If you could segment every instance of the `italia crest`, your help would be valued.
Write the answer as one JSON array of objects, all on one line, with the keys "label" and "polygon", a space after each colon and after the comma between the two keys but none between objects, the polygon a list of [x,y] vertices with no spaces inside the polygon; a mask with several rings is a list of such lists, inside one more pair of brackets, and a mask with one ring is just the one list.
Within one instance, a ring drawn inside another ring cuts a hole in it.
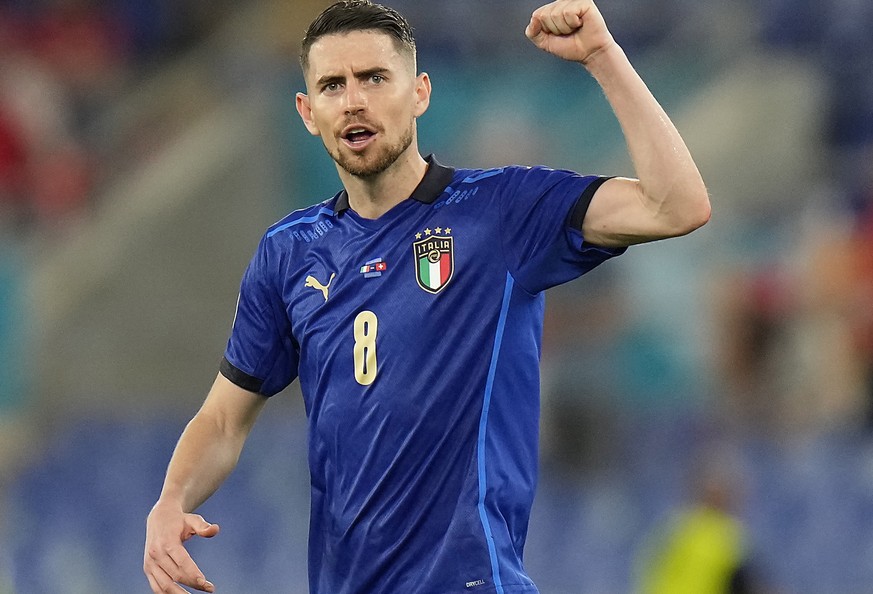
[{"label": "italia crest", "polygon": [[426,229],[422,232],[416,234],[416,240],[413,244],[413,250],[417,284],[424,290],[433,294],[440,292],[450,281],[454,273],[453,239],[450,234],[451,228],[442,228],[438,227],[434,229]]}]

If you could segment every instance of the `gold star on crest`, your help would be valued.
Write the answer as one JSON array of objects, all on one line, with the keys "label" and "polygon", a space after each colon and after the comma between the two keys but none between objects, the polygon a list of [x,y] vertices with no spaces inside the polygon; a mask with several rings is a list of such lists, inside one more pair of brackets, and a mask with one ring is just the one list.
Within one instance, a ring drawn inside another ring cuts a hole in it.
[{"label": "gold star on crest", "polygon": [[422,238],[422,234],[423,233],[419,232],[415,234],[415,238],[417,239],[421,239]]},{"label": "gold star on crest", "polygon": [[425,235],[431,235],[432,232],[431,229],[427,228],[426,230],[425,228]]},{"label": "gold star on crest", "polygon": [[440,234],[442,233],[442,228],[440,227],[436,227],[435,229],[435,233]]},{"label": "gold star on crest", "polygon": [[450,227],[446,227],[445,229],[445,233],[448,234],[452,233],[451,232],[451,228]]}]

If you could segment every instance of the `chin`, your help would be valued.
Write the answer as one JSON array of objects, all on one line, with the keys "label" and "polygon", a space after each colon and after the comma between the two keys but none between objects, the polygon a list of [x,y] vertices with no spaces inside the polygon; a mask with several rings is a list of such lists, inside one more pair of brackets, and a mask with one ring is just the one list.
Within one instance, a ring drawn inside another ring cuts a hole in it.
[{"label": "chin", "polygon": [[332,149],[327,149],[329,154],[340,167],[351,175],[362,178],[369,178],[374,177],[384,172],[394,164],[412,144],[414,127],[410,127],[407,133],[403,135],[397,143],[377,146],[372,145],[368,147],[361,153],[345,152],[343,146],[337,146]]},{"label": "chin", "polygon": [[365,178],[377,176],[382,173],[393,165],[399,157],[402,152],[388,151],[382,151],[378,154],[367,155],[363,154],[354,154],[350,156],[340,154],[333,157],[337,164],[344,170],[353,176]]}]

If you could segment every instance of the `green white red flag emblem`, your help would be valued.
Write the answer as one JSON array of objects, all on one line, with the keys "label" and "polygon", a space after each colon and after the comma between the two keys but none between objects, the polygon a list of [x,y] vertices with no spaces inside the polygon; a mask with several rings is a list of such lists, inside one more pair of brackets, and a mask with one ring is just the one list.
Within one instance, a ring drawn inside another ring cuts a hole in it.
[{"label": "green white red flag emblem", "polygon": [[450,281],[454,273],[453,240],[452,236],[430,235],[413,243],[414,260],[418,285],[425,291],[435,294],[442,290]]}]

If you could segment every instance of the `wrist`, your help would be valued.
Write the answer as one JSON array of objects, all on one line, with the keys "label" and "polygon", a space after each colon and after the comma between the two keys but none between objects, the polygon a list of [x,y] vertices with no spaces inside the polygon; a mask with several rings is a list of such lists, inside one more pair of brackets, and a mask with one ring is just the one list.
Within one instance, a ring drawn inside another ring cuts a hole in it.
[{"label": "wrist", "polygon": [[176,511],[186,512],[183,498],[180,493],[173,492],[165,489],[154,504],[152,509],[166,509]]},{"label": "wrist", "polygon": [[597,50],[588,55],[585,59],[580,62],[592,76],[596,78],[610,72],[622,62],[627,62],[627,58],[623,50],[614,40],[610,39],[610,41]]}]

